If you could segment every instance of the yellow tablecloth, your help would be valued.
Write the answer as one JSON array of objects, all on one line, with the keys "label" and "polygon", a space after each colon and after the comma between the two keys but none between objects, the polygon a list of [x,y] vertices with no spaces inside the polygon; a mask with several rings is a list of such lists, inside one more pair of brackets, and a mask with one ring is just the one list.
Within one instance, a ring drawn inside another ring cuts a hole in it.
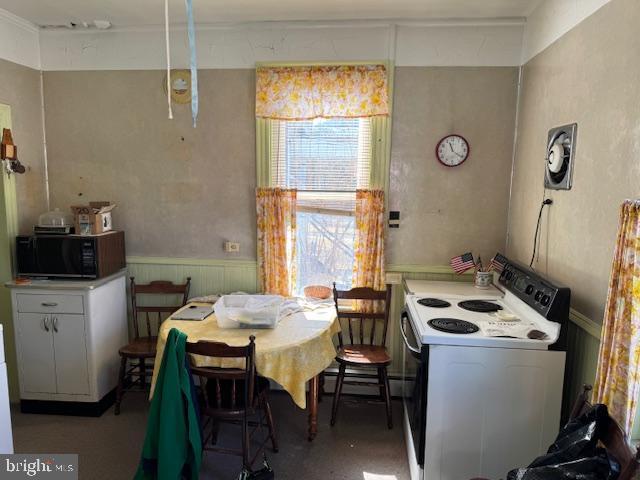
[{"label": "yellow tablecloth", "polygon": [[[334,307],[321,307],[313,310],[306,309],[302,312],[296,313],[283,318],[274,329],[222,329],[218,327],[215,315],[211,315],[202,321],[189,321],[168,319],[162,323],[158,336],[156,356],[151,389],[153,391],[168,334],[171,328],[176,328],[187,334],[187,342],[196,342],[202,340],[221,342],[234,346],[247,345],[250,334],[256,336],[256,368],[258,373],[277,382],[289,393],[296,404],[301,408],[306,408],[305,386],[307,381],[317,375],[330,365],[336,354],[332,337],[341,330]],[[194,355],[193,361],[199,366],[239,367],[236,359],[216,359]]]}]

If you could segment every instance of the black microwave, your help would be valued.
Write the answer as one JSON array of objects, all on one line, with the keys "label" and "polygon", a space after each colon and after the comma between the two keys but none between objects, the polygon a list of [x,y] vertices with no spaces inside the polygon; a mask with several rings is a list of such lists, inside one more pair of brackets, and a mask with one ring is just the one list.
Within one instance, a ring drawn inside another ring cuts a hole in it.
[{"label": "black microwave", "polygon": [[125,267],[124,231],[115,231],[95,236],[63,235],[44,235],[20,236],[16,237],[17,271],[19,276],[32,277],[94,279],[110,275]]}]

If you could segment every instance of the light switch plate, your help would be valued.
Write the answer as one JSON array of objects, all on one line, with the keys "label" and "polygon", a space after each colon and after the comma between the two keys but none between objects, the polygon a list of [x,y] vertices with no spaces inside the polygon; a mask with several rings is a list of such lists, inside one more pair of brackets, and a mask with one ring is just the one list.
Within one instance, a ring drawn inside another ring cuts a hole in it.
[{"label": "light switch plate", "polygon": [[387,284],[401,284],[402,282],[403,276],[402,278],[402,273],[386,273],[385,278]]}]

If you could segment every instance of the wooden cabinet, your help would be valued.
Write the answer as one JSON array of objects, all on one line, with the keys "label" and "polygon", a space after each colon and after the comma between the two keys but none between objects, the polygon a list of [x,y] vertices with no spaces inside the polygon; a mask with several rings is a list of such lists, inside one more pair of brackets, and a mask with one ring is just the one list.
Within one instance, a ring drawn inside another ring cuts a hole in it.
[{"label": "wooden cabinet", "polygon": [[57,405],[51,410],[52,403],[65,402],[69,413],[99,414],[110,404],[117,381],[119,363],[118,348],[127,343],[126,292],[124,271],[105,279],[90,281],[35,281],[29,285],[8,285],[12,290],[12,295],[22,410],[29,411],[52,411],[65,414],[65,406]]}]

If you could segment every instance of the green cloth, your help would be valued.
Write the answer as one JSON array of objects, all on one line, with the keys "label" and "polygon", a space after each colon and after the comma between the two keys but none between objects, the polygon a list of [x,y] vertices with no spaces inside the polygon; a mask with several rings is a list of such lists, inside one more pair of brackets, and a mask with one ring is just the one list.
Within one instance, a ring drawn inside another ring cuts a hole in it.
[{"label": "green cloth", "polygon": [[186,335],[173,327],[169,332],[156,382],[148,419],[146,435],[140,463],[134,480],[147,480],[156,479],[161,480],[198,479],[202,456],[202,441],[195,392],[186,356]]}]

